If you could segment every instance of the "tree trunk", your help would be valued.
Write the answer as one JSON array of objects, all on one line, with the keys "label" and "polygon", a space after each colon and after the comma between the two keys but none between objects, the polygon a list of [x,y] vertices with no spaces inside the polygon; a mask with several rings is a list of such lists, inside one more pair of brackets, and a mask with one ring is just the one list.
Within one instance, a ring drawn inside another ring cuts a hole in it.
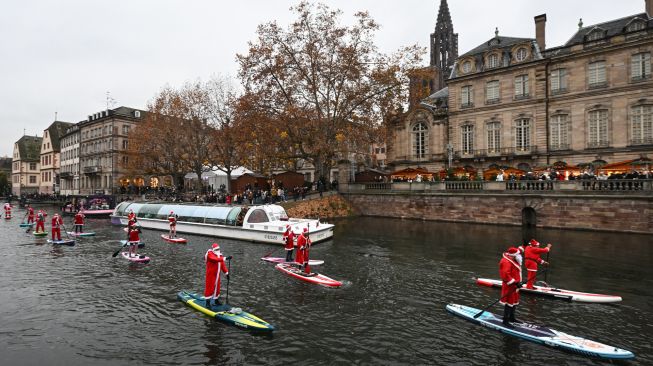
[{"label": "tree trunk", "polygon": [[196,172],[197,176],[196,188],[198,192],[202,193],[203,186],[203,182],[202,177],[203,170],[201,167],[195,169],[195,174]]},{"label": "tree trunk", "polygon": [[232,172],[230,168],[226,173],[227,175],[227,183],[226,187],[227,193],[231,194],[231,174]]}]

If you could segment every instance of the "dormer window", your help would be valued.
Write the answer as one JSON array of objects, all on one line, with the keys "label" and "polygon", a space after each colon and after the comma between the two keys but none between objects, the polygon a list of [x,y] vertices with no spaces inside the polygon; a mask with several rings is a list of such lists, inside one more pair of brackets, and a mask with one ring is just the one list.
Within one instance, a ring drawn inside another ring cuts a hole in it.
[{"label": "dormer window", "polygon": [[462,72],[466,74],[470,72],[472,68],[471,61],[464,61],[462,65]]},{"label": "dormer window", "polygon": [[596,28],[591,31],[590,31],[586,37],[587,41],[595,41],[603,39],[605,36],[605,31],[599,28]]},{"label": "dormer window", "polygon": [[487,61],[487,67],[490,68],[495,68],[499,66],[499,56],[496,54],[492,54],[488,56]]},{"label": "dormer window", "polygon": [[627,25],[626,30],[628,32],[632,32],[644,30],[646,27],[646,22],[638,18],[635,18]]},{"label": "dormer window", "polygon": [[515,55],[516,60],[519,62],[523,62],[528,56],[528,52],[526,48],[524,47],[520,47],[517,51]]}]

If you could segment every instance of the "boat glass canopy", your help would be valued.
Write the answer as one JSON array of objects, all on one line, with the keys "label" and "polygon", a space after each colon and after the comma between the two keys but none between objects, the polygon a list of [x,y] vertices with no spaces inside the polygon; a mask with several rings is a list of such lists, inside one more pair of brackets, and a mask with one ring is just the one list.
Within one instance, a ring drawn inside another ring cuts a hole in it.
[{"label": "boat glass canopy", "polygon": [[[182,222],[186,222],[227,225],[237,225],[239,216],[243,210],[240,206],[214,206],[175,204],[122,202],[116,207],[115,214],[118,216],[125,216],[132,210],[138,218],[167,220],[171,211],[178,216],[178,221]],[[263,222],[268,222],[268,215],[264,210],[260,210],[262,215]],[[272,214],[269,216],[277,216]]]}]

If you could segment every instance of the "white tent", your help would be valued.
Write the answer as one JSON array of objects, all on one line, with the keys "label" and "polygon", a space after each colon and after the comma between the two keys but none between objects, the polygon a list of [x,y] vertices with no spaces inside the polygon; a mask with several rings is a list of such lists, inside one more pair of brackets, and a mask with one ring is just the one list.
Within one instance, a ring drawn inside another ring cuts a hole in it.
[{"label": "white tent", "polygon": [[[202,173],[202,177],[205,186],[212,186],[215,190],[219,189],[220,185],[224,185],[227,186],[227,175],[224,171],[220,170],[216,167],[214,167],[210,170]],[[243,167],[239,167],[233,169],[231,173],[231,180],[235,179],[246,173],[253,173],[253,172]],[[192,181],[197,179],[197,173],[187,173],[184,178],[189,184],[191,180]]]}]

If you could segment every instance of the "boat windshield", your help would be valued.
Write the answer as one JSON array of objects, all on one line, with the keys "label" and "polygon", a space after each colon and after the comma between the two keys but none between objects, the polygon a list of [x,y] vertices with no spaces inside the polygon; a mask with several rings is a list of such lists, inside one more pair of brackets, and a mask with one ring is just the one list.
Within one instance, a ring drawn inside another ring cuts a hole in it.
[{"label": "boat windshield", "polygon": [[231,207],[210,207],[205,217],[205,223],[210,224],[219,224],[223,225],[227,224],[227,219],[231,210],[234,209]]}]

